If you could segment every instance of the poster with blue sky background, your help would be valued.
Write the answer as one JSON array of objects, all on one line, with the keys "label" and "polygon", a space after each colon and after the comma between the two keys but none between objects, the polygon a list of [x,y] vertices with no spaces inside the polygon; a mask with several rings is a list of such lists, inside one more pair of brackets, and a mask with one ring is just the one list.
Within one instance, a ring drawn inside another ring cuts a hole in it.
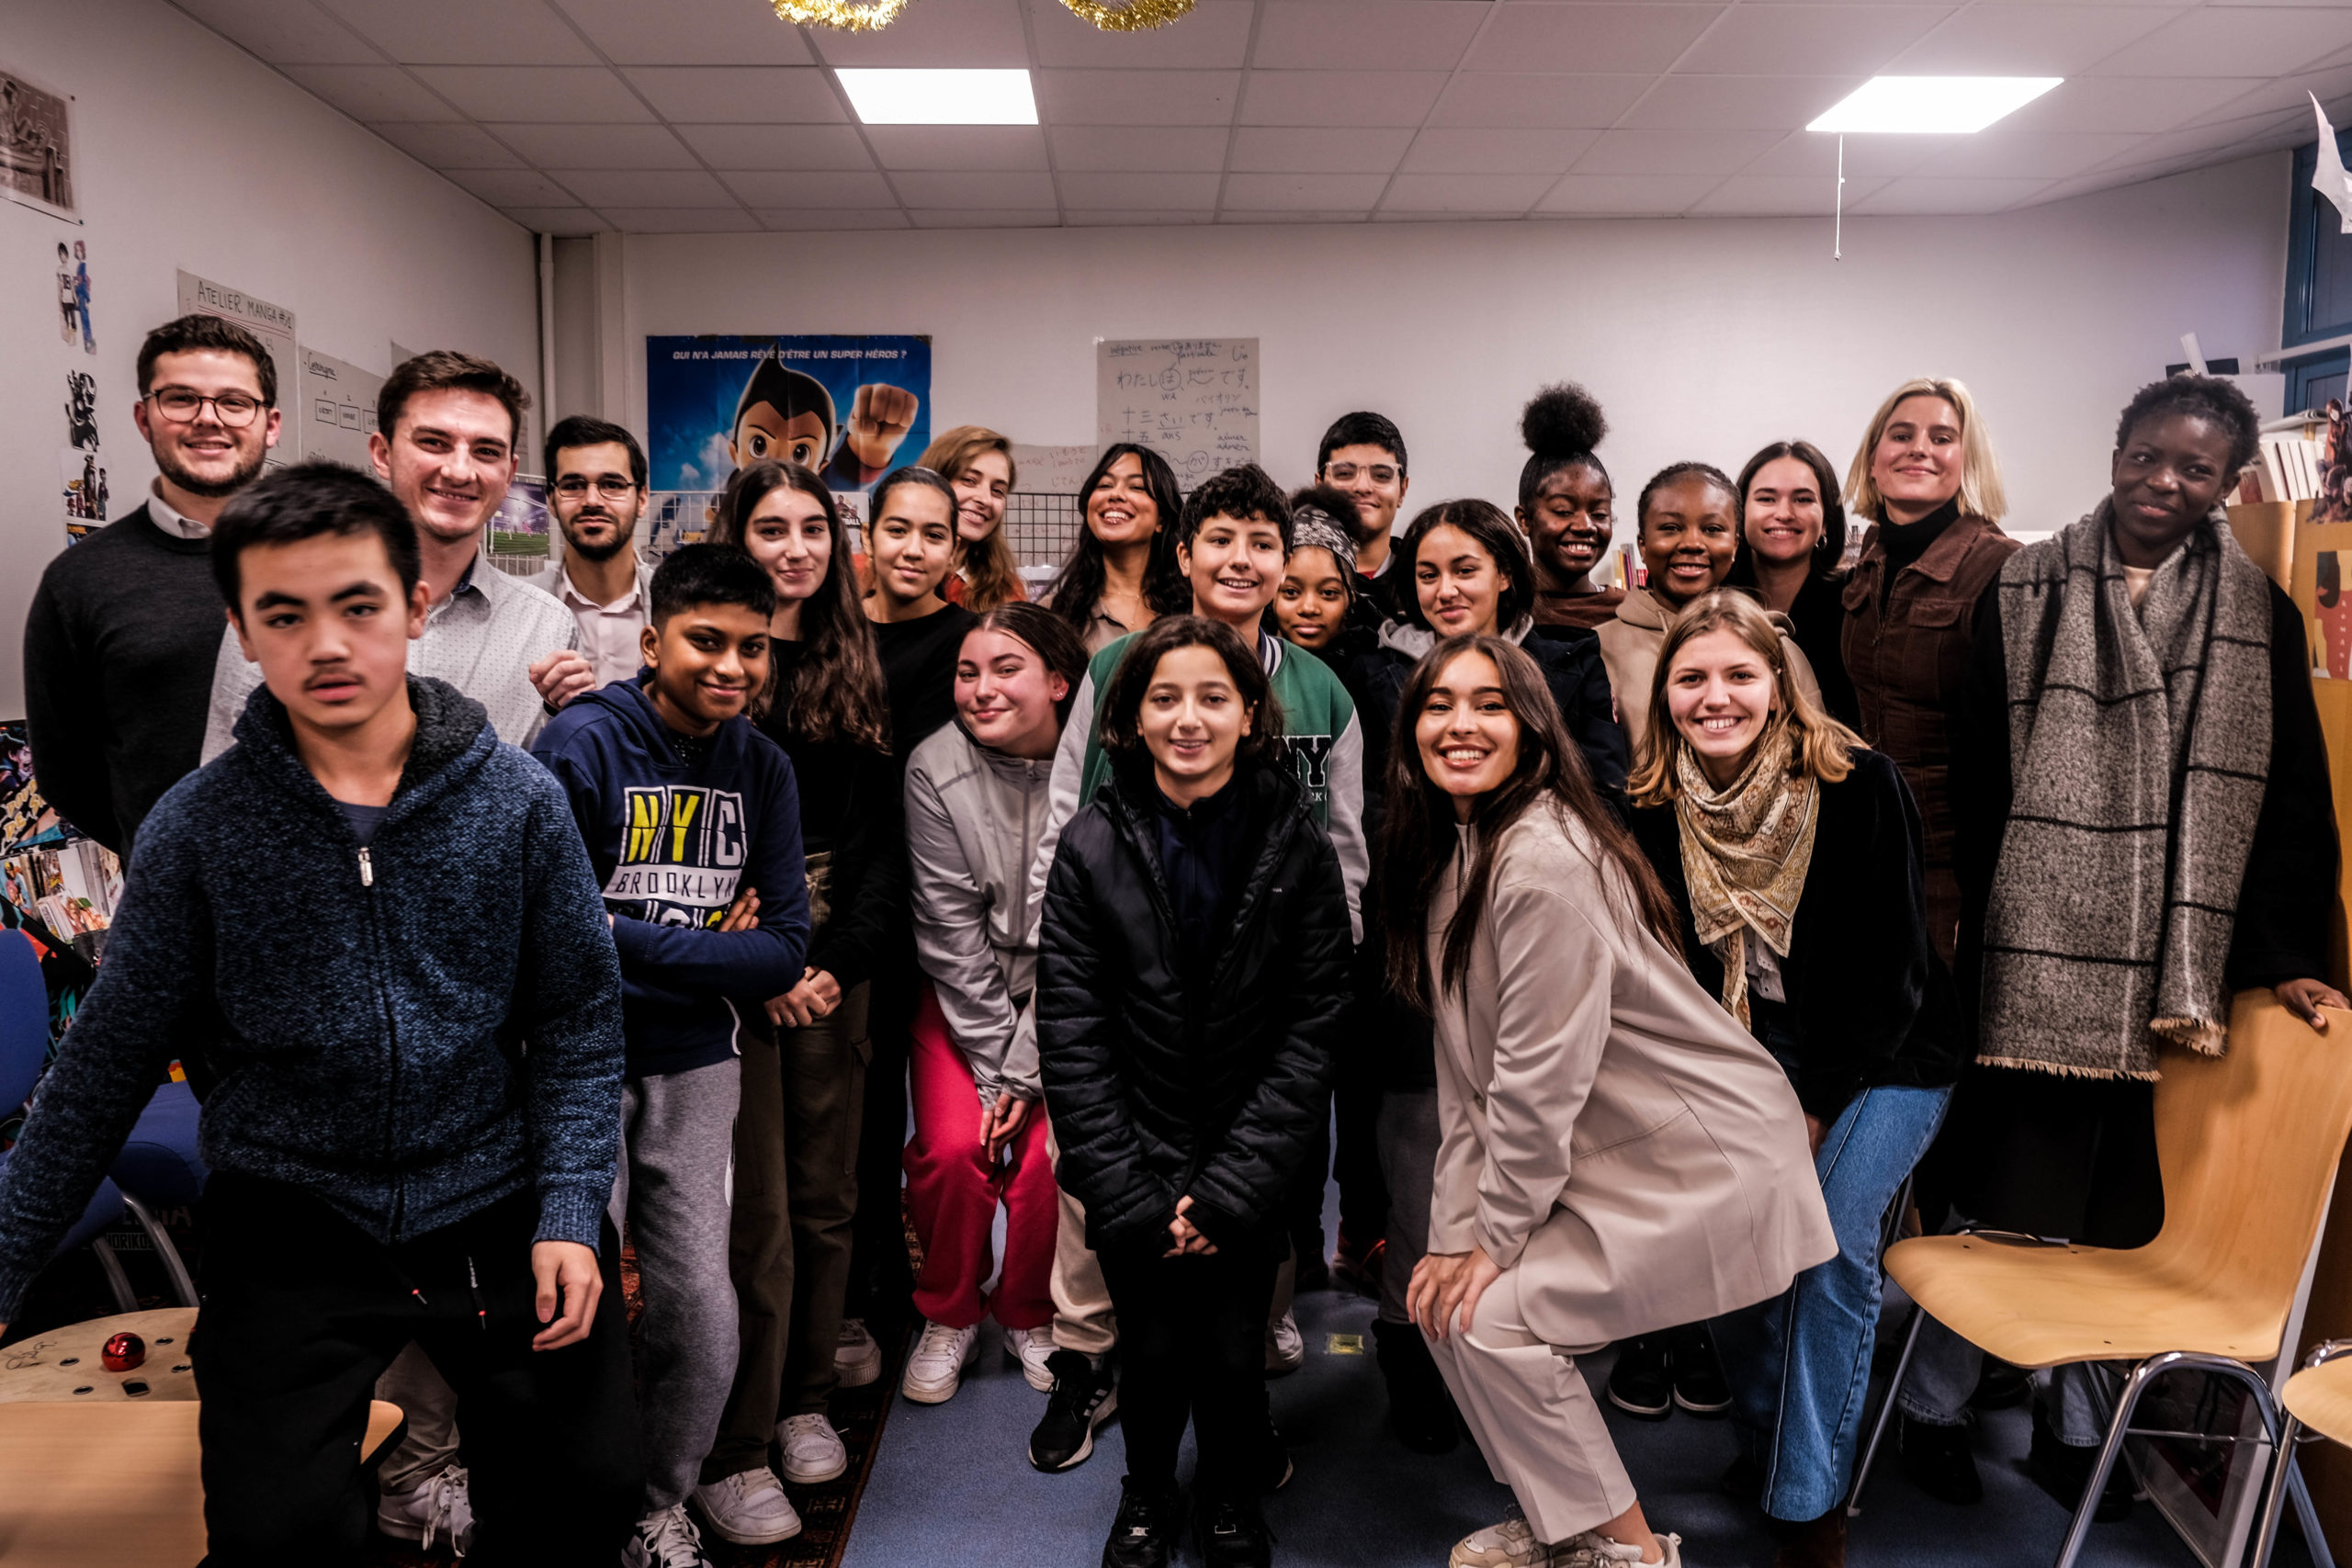
[{"label": "poster with blue sky background", "polygon": [[889,468],[917,460],[931,439],[931,339],[926,335],[648,336],[647,386],[651,489],[706,492],[721,489],[736,468],[763,457],[797,461],[821,472],[835,493],[858,498]]}]

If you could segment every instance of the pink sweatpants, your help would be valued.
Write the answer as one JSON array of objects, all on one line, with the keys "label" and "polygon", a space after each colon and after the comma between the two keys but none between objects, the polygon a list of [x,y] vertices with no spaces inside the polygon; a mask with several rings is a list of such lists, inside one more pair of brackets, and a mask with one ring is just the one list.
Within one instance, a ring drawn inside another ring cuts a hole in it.
[{"label": "pink sweatpants", "polygon": [[[1043,1106],[1035,1106],[1007,1148],[1005,1164],[990,1168],[980,1138],[982,1110],[974,1077],[950,1035],[933,990],[927,983],[910,1032],[910,1082],[915,1131],[904,1152],[910,1217],[925,1255],[912,1300],[924,1319],[958,1329],[977,1323],[991,1310],[1005,1328],[1042,1328],[1054,1317],[1049,1285],[1058,1215],[1057,1192],[1047,1151]],[[992,1270],[991,1227],[1000,1201],[1008,1212],[1003,1273],[991,1300],[981,1290]]]}]

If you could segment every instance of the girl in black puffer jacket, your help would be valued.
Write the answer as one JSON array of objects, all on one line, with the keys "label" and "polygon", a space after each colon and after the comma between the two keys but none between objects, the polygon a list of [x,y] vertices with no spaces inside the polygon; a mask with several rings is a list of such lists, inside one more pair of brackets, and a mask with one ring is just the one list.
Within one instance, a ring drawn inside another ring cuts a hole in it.
[{"label": "girl in black puffer jacket", "polygon": [[1168,1562],[1175,1529],[1174,1462],[1189,1408],[1198,1441],[1197,1507],[1203,1560],[1213,1568],[1266,1563],[1269,1551],[1254,1495],[1287,1470],[1271,1445],[1262,1371],[1264,1325],[1285,1240],[1282,1200],[1306,1157],[1327,1101],[1348,981],[1351,926],[1336,855],[1281,754],[1276,710],[1260,661],[1227,627],[1190,615],[1163,619],[1136,639],[1112,682],[1101,726],[1115,774],[1066,828],[1047,883],[1039,956],[1036,1013],[1043,1088],[1060,1152],[1059,1182],[1082,1203],[1121,1329],[1120,1399],[1130,1467],[1105,1568],[1156,1568]]}]

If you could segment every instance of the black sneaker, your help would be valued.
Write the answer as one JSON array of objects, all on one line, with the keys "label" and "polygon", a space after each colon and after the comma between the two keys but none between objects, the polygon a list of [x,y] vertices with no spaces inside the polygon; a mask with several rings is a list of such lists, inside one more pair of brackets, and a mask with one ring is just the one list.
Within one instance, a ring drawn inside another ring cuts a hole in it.
[{"label": "black sneaker", "polygon": [[1102,1568],[1167,1568],[1172,1558],[1179,1514],[1177,1495],[1172,1488],[1161,1489],[1140,1486],[1131,1476],[1122,1480],[1122,1499],[1102,1557]]},{"label": "black sneaker", "polygon": [[1673,1404],[1692,1415],[1711,1418],[1727,1415],[1732,1398],[1710,1335],[1703,1325],[1692,1325],[1674,1335],[1668,1359]]},{"label": "black sneaker", "polygon": [[[2029,1474],[2043,1490],[2071,1513],[2077,1509],[2098,1459],[2098,1448],[2071,1446],[2061,1440],[2048,1423],[2044,1412],[2038,1404],[2032,1414],[2032,1434],[2027,1466]],[[2116,1523],[2129,1517],[2134,1498],[2133,1485],[2126,1461],[2119,1453],[2092,1517],[2097,1523]]]},{"label": "black sneaker", "polygon": [[1046,1413],[1033,1432],[1027,1450],[1031,1464],[1044,1472],[1057,1472],[1073,1468],[1091,1455],[1095,1430],[1116,1410],[1116,1383],[1107,1366],[1098,1370],[1086,1354],[1058,1348],[1046,1360],[1054,1380]]},{"label": "black sneaker", "polygon": [[1419,1328],[1411,1325],[1375,1320],[1373,1325],[1377,1359],[1387,1388],[1392,1423],[1401,1442],[1411,1451],[1429,1454],[1449,1452],[1459,1444],[1459,1425],[1454,1404]]},{"label": "black sneaker", "polygon": [[1667,1340],[1661,1337],[1639,1337],[1622,1342],[1605,1390],[1611,1403],[1628,1415],[1643,1420],[1663,1420],[1671,1414],[1675,1402]]},{"label": "black sneaker", "polygon": [[1982,1502],[1983,1485],[1973,1458],[1971,1425],[1937,1426],[1902,1415],[1898,1423],[1898,1450],[1905,1472],[1917,1489],[1940,1501],[1961,1506]]},{"label": "black sneaker", "polygon": [[2013,1408],[2025,1403],[2032,1391],[2032,1372],[1987,1355],[1984,1359],[1979,1381],[1969,1401],[1970,1407],[1979,1411],[1993,1411]]},{"label": "black sneaker", "polygon": [[1195,1539],[1203,1568],[1271,1568],[1271,1534],[1254,1499],[1242,1496],[1197,1501],[1194,1513]]}]

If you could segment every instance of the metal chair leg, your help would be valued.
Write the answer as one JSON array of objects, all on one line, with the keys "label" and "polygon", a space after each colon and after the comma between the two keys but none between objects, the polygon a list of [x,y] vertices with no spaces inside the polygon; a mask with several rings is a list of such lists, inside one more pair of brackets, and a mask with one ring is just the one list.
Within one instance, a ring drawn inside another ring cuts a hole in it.
[{"label": "metal chair leg", "polygon": [[2266,1487],[2264,1505],[2249,1558],[2248,1568],[2268,1568],[2276,1542],[2276,1539],[2290,1475],[2294,1473],[2293,1448],[2301,1426],[2290,1414],[2285,1419],[2280,1447],[2274,1455],[2270,1477]]},{"label": "metal chair leg", "polygon": [[1929,1314],[1915,1303],[1904,1347],[1867,1446],[1858,1466],[1847,1500],[1848,1517],[1858,1517],[1860,1512],[1860,1501],[1894,1411],[1917,1344]]},{"label": "metal chair leg", "polygon": [[2298,1466],[2293,1463],[2291,1452],[2288,1452],[2286,1468],[2290,1494],[2295,1504],[2298,1520],[2315,1568],[2335,1568],[2324,1530],[2321,1526],[2305,1481]]},{"label": "metal chair leg", "polygon": [[2054,1568],[2073,1568],[2085,1543],[2099,1498],[2120,1454],[2132,1415],[2147,1386],[2157,1377],[2177,1371],[2202,1371],[2236,1379],[2253,1396],[2275,1451],[2280,1435],[2280,1414],[2267,1384],[2250,1366],[2228,1358],[2204,1353],[2173,1351],[2152,1357],[2133,1368],[2120,1393],[2097,1461],[2086,1485]]},{"label": "metal chair leg", "polygon": [[160,1224],[152,1211],[139,1199],[125,1190],[122,1195],[126,1208],[148,1236],[164,1268],[179,1306],[192,1308],[199,1306],[200,1303],[192,1280],[167,1231]]},{"label": "metal chair leg", "polygon": [[119,1312],[127,1314],[138,1310],[138,1302],[118,1257],[103,1235],[91,1240],[90,1247],[101,1268]]}]

